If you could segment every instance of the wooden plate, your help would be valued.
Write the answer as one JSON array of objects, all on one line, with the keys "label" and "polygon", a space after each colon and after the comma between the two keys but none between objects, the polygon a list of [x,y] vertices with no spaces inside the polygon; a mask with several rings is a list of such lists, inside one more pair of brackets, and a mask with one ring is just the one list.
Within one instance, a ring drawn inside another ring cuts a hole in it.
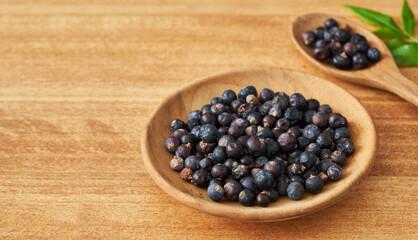
[{"label": "wooden plate", "polygon": [[[204,212],[221,217],[243,221],[277,221],[300,217],[327,207],[346,196],[367,174],[376,156],[377,140],[374,123],[370,115],[360,102],[345,90],[332,83],[318,77],[304,73],[295,71],[267,68],[256,68],[217,75],[193,82],[183,87],[165,99],[152,114],[145,128],[141,143],[143,160],[151,176],[159,187],[176,199],[189,206]],[[334,112],[342,113],[349,120],[349,127],[356,152],[347,159],[347,164],[343,169],[343,176],[338,182],[328,182],[321,193],[317,195],[312,195],[306,192],[303,199],[299,201],[293,201],[286,197],[280,197],[278,201],[271,204],[266,208],[255,207],[245,207],[236,202],[214,202],[207,197],[206,190],[185,182],[179,178],[179,173],[172,170],[169,165],[172,155],[166,152],[164,145],[165,139],[173,134],[169,128],[169,121],[175,118],[186,119],[190,111],[198,109],[205,104],[209,103],[212,97],[221,95],[224,90],[231,89],[237,91],[246,85],[254,85],[259,92],[264,88],[270,88],[274,91],[283,91],[289,94],[296,92],[302,93],[306,98],[317,98],[321,104],[328,104],[332,107]]]}]

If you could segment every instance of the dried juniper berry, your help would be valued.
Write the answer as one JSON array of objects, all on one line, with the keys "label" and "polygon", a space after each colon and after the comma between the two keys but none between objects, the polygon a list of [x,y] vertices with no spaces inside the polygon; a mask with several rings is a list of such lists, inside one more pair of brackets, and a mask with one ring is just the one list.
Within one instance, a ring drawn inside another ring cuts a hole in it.
[{"label": "dried juniper berry", "polygon": [[191,131],[191,133],[195,135],[197,138],[199,135],[199,134],[201,126],[198,126],[194,127]]},{"label": "dried juniper berry", "polygon": [[312,175],[316,175],[316,169],[314,166],[314,168],[306,170],[303,175],[302,177],[306,180],[306,179]]},{"label": "dried juniper berry", "polygon": [[342,46],[340,42],[332,42],[327,45],[327,46],[332,56],[334,56],[340,54],[342,51]]},{"label": "dried juniper berry", "polygon": [[185,168],[189,168],[193,170],[194,171],[196,171],[199,167],[199,163],[198,165],[199,160],[195,155],[191,155],[185,159],[184,162],[184,166]]},{"label": "dried juniper berry", "polygon": [[[209,143],[215,143],[217,140],[217,129],[215,125],[211,124],[206,124],[202,126],[201,127],[199,133],[199,138],[203,140],[204,142]],[[207,115],[206,113],[205,115]]]},{"label": "dried juniper berry", "polygon": [[240,183],[234,180],[227,182],[224,186],[224,190],[226,199],[229,201],[237,201],[238,199],[239,194],[243,189],[243,188]]},{"label": "dried juniper berry", "polygon": [[343,29],[342,30],[341,28],[337,30],[332,36],[335,41],[343,43],[347,42],[349,40],[350,36],[349,32],[347,30]]},{"label": "dried juniper berry", "polygon": [[216,164],[212,167],[211,172],[212,177],[219,179],[223,179],[226,178],[229,172],[229,169],[223,164],[217,163],[219,164]]},{"label": "dried juniper berry", "polygon": [[276,117],[275,117],[272,115],[266,115],[262,120],[263,126],[265,127],[274,128],[275,126],[276,121]]},{"label": "dried juniper berry", "polygon": [[172,160],[170,162],[170,166],[173,170],[180,171],[184,168],[184,161],[183,159],[176,156],[174,156]]},{"label": "dried juniper berry", "polygon": [[192,179],[193,170],[192,170],[189,168],[184,168],[180,173],[180,178],[185,181],[191,181]]},{"label": "dried juniper berry", "polygon": [[260,93],[260,94],[259,98],[261,103],[264,103],[265,102],[273,99],[274,92],[271,90],[267,88],[264,88]]},{"label": "dried juniper berry", "polygon": [[319,176],[315,175],[312,175],[306,179],[305,182],[305,188],[312,194],[317,194],[321,192],[324,184],[322,180]]},{"label": "dried juniper berry", "polygon": [[256,197],[256,198],[255,202],[257,206],[263,207],[267,207],[270,203],[270,197],[264,192],[259,193]]},{"label": "dried juniper berry", "polygon": [[278,138],[281,134],[285,133],[285,131],[280,129],[276,127],[273,129],[272,128],[273,135],[274,133],[274,138],[277,139],[278,139]]},{"label": "dried juniper berry", "polygon": [[330,52],[328,47],[327,46],[323,46],[321,47],[315,47],[313,52],[314,58],[320,61],[324,61],[328,59],[330,56]]},{"label": "dried juniper berry", "polygon": [[239,179],[245,176],[249,173],[248,167],[245,165],[238,165],[238,166],[233,168],[231,172],[234,179]]},{"label": "dried juniper berry", "polygon": [[302,136],[306,138],[311,142],[316,142],[316,140],[318,136],[321,132],[321,131],[317,126],[313,124],[308,124],[303,130]]},{"label": "dried juniper berry", "polygon": [[173,132],[178,129],[185,129],[186,127],[186,125],[182,120],[178,119],[173,119],[170,123],[170,128],[172,132],[173,130]]},{"label": "dried juniper berry", "polygon": [[320,112],[316,112],[312,117],[312,123],[319,127],[320,128],[325,128],[327,126],[328,122],[328,114],[326,113]]},{"label": "dried juniper berry", "polygon": [[341,138],[337,143],[337,150],[342,152],[347,156],[349,156],[353,154],[354,152],[354,147],[352,141],[348,138]]},{"label": "dried juniper berry", "polygon": [[281,117],[282,113],[281,109],[279,105],[272,105],[272,106],[269,110],[268,114],[275,117],[276,118],[277,118]]},{"label": "dried juniper berry", "polygon": [[182,144],[178,146],[175,153],[176,156],[181,158],[186,159],[187,157],[191,155],[192,151],[191,146],[191,144]]},{"label": "dried juniper berry", "polygon": [[300,159],[300,156],[302,152],[300,150],[296,150],[292,152],[288,154],[287,153],[287,157],[286,159],[289,164],[295,163],[299,163]]},{"label": "dried juniper berry", "polygon": [[346,156],[343,152],[337,151],[333,151],[330,157],[330,158],[332,161],[342,167],[346,164]]},{"label": "dried juniper berry", "polygon": [[328,18],[324,23],[325,27],[328,29],[332,27],[338,27],[338,24],[336,20],[332,18]]},{"label": "dried juniper berry", "polygon": [[211,112],[207,112],[205,113],[201,116],[200,123],[202,125],[211,124],[216,125],[218,121],[218,119],[216,115],[217,114],[215,114]]},{"label": "dried juniper berry", "polygon": [[330,115],[328,120],[329,124],[329,125],[332,129],[336,129],[342,127],[347,127],[348,123],[346,118],[339,113],[334,113]]},{"label": "dried juniper berry", "polygon": [[340,179],[342,175],[342,169],[339,165],[335,164],[332,164],[327,170],[327,175],[331,180],[336,181]]},{"label": "dried juniper berry", "polygon": [[180,144],[180,142],[178,138],[172,137],[170,137],[166,139],[165,143],[165,147],[168,152],[173,154],[175,153],[177,148]]},{"label": "dried juniper berry", "polygon": [[247,143],[247,141],[250,136],[249,136],[243,135],[245,136],[241,136],[237,138],[237,141],[242,144],[243,148],[244,146],[242,153],[243,154],[248,154],[248,150],[246,149]]},{"label": "dried juniper berry", "polygon": [[236,93],[232,90],[225,90],[222,94],[221,98],[224,104],[228,104],[229,106],[236,98],[237,100],[237,97]]},{"label": "dried juniper berry", "polygon": [[340,54],[338,54],[333,56],[332,60],[332,64],[337,68],[339,69],[343,69],[343,70],[351,68],[352,65],[351,58],[349,58],[344,52]]},{"label": "dried juniper berry", "polygon": [[217,138],[219,138],[228,134],[229,128],[230,127],[222,126],[218,128],[217,133]]},{"label": "dried juniper berry", "polygon": [[258,112],[263,116],[267,115],[272,107],[272,105],[270,101],[268,101],[264,103],[258,107]]},{"label": "dried juniper berry", "polygon": [[380,60],[380,51],[378,49],[374,48],[369,48],[367,51],[367,58],[370,62],[374,63]]},{"label": "dried juniper berry", "polygon": [[269,161],[267,157],[265,156],[260,156],[256,158],[255,161],[255,167],[259,168],[263,168],[265,164]]},{"label": "dried juniper berry", "polygon": [[271,173],[276,177],[280,175],[281,169],[281,167],[279,163],[275,161],[270,161],[268,162],[264,165],[263,169]]},{"label": "dried juniper berry", "polygon": [[352,42],[348,42],[343,45],[343,51],[349,56],[354,56],[357,52],[357,45],[354,43]]},{"label": "dried juniper berry", "polygon": [[245,100],[247,96],[251,94],[257,96],[257,91],[255,87],[253,86],[247,86],[245,87],[239,91],[238,96],[241,99]]},{"label": "dried juniper berry", "polygon": [[326,133],[320,133],[317,138],[316,141],[317,145],[318,143],[321,148],[330,148],[333,142],[332,138],[331,138],[330,134]]},{"label": "dried juniper berry", "polygon": [[304,96],[302,94],[298,93],[293,93],[289,98],[289,105],[293,107],[295,107],[302,110],[306,108],[306,100]]},{"label": "dried juniper berry", "polygon": [[248,123],[251,125],[258,125],[256,126],[260,125],[261,121],[262,121],[262,117],[260,113],[258,112],[252,112],[248,114],[246,120],[247,118]]},{"label": "dried juniper berry", "polygon": [[286,152],[290,152],[296,149],[297,143],[296,139],[292,134],[286,133],[284,133],[280,135],[278,139],[278,142],[282,151]]},{"label": "dried juniper berry", "polygon": [[201,110],[200,110],[202,115],[207,113],[210,112],[211,104],[207,104],[203,106],[202,106]]},{"label": "dried juniper berry", "polygon": [[216,103],[216,104],[211,105],[211,107],[210,111],[216,115],[220,115],[219,114],[226,111],[226,106],[224,104],[220,103]]},{"label": "dried juniper berry", "polygon": [[188,120],[195,120],[200,121],[200,120],[202,113],[200,110],[193,110],[195,111],[191,111],[188,116]]},{"label": "dried juniper berry", "polygon": [[306,167],[300,163],[293,163],[289,165],[288,164],[287,171],[287,175],[290,176],[299,175],[303,175],[303,174],[306,169]]},{"label": "dried juniper berry", "polygon": [[219,97],[215,97],[211,99],[210,105],[214,105],[218,103],[223,103],[223,100]]},{"label": "dried juniper berry", "polygon": [[236,126],[240,127],[244,129],[249,126],[249,124],[247,120],[243,118],[236,118],[236,120],[235,118],[231,124],[231,126]]},{"label": "dried juniper berry", "polygon": [[316,39],[316,36],[314,32],[312,31],[305,31],[302,35],[302,40],[304,44],[308,46],[312,46],[314,43]]},{"label": "dried juniper berry", "polygon": [[222,146],[217,146],[213,151],[213,160],[218,163],[223,163],[228,157],[228,156],[226,152],[226,147]]},{"label": "dried juniper berry", "polygon": [[317,157],[313,152],[307,151],[305,151],[301,153],[299,162],[308,169],[309,169],[315,166],[317,158]]},{"label": "dried juniper berry", "polygon": [[242,204],[244,206],[250,206],[254,205],[255,197],[254,193],[248,190],[249,189],[245,189],[239,193],[239,195],[238,199],[241,205]]},{"label": "dried juniper berry", "polygon": [[318,108],[318,112],[322,112],[324,113],[331,114],[332,112],[332,108],[327,104],[322,104],[324,105],[320,105]]},{"label": "dried juniper berry", "polygon": [[243,149],[243,147],[241,143],[237,141],[232,141],[234,142],[229,143],[226,148],[226,152],[228,156],[228,157],[233,158],[239,158],[241,156]]},{"label": "dried juniper berry", "polygon": [[231,124],[231,125],[228,130],[228,134],[235,138],[237,138],[243,135],[245,131],[245,129],[246,128],[235,125]]},{"label": "dried juniper berry", "polygon": [[351,135],[350,134],[349,130],[345,127],[339,127],[341,128],[337,128],[334,132],[333,138],[335,142],[338,142],[340,139],[345,138],[350,138]]},{"label": "dried juniper berry", "polygon": [[248,136],[252,136],[256,135],[258,131],[258,127],[254,125],[252,125],[248,127],[245,130],[245,135]]},{"label": "dried juniper berry", "polygon": [[360,34],[354,33],[352,33],[350,37],[350,42],[355,43],[357,43],[361,41],[367,41],[365,37]]},{"label": "dried juniper berry", "polygon": [[232,136],[228,135],[225,135],[221,137],[218,141],[218,146],[222,146],[225,147],[230,143],[235,140],[234,139]]},{"label": "dried juniper berry", "polygon": [[260,188],[264,190],[265,189],[270,189],[274,186],[275,182],[275,179],[273,174],[267,171],[263,170],[261,171],[255,175],[254,180],[255,184]]},{"label": "dried juniper berry", "polygon": [[200,169],[201,170],[194,171],[192,175],[192,179],[191,182],[195,185],[199,187],[206,187],[208,186],[209,176],[207,171]]},{"label": "dried juniper berry", "polygon": [[288,186],[286,190],[287,192],[288,197],[293,200],[299,200],[303,198],[304,190],[304,189],[303,185],[297,182],[291,182]]},{"label": "dried juniper berry", "polygon": [[188,133],[184,135],[181,138],[181,142],[182,144],[186,144],[188,143],[192,144],[192,145],[196,143],[197,140],[195,135],[191,133]]},{"label": "dried juniper berry", "polygon": [[367,53],[368,49],[369,49],[369,45],[368,45],[367,41],[359,41],[357,44],[357,50],[358,52]]},{"label": "dried juniper berry", "polygon": [[302,134],[303,129],[302,131],[302,129],[296,126],[292,127],[291,127],[287,130],[288,131],[286,132],[291,134],[296,138],[300,137]]},{"label": "dried juniper berry", "polygon": [[257,187],[254,181],[254,178],[251,176],[247,176],[243,178],[240,181],[240,183],[244,189],[247,189],[252,192],[256,192]]},{"label": "dried juniper berry", "polygon": [[368,61],[366,55],[363,53],[356,53],[352,58],[352,64],[354,69],[362,69],[367,67],[368,63]]},{"label": "dried juniper berry", "polygon": [[207,196],[212,200],[215,201],[220,201],[224,196],[224,189],[219,185],[215,183],[216,184],[211,184],[208,188],[207,192]]},{"label": "dried juniper berry", "polygon": [[209,154],[210,153],[214,150],[215,146],[215,144],[211,143],[207,143],[203,141],[200,141],[199,144],[196,145],[196,150],[197,152],[201,152],[205,154]]},{"label": "dried juniper berry", "polygon": [[277,119],[276,126],[276,127],[280,129],[281,130],[286,131],[288,130],[290,126],[290,122],[287,119],[281,118],[278,121]]},{"label": "dried juniper berry", "polygon": [[259,138],[256,136],[251,136],[247,139],[247,143],[246,145],[248,150],[250,154],[256,157],[261,155],[265,152],[266,148],[265,143],[264,145],[264,140]]}]

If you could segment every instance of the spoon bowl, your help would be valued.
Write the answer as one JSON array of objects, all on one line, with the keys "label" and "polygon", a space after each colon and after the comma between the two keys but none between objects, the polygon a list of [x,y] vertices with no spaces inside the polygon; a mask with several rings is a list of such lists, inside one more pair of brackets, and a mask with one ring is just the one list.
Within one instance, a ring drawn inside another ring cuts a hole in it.
[{"label": "spoon bowl", "polygon": [[[279,221],[303,216],[322,209],[338,201],[351,192],[368,173],[376,155],[377,141],[375,127],[372,119],[362,104],[346,91],[333,83],[312,75],[295,71],[267,68],[256,68],[217,75],[193,82],[183,87],[165,99],[152,114],[145,127],[141,142],[142,157],[146,167],[156,184],[171,196],[181,202],[193,208],[217,216],[242,221]],[[329,104],[334,111],[342,114],[348,119],[351,136],[356,152],[347,159],[347,163],[343,170],[343,177],[338,181],[325,184],[322,192],[316,196],[305,192],[303,200],[295,201],[283,196],[276,202],[270,204],[267,208],[253,207],[245,207],[236,202],[215,202],[209,199],[206,194],[206,189],[197,187],[180,179],[179,173],[171,169],[169,163],[174,156],[166,152],[164,145],[165,139],[172,135],[169,126],[170,120],[175,118],[186,119],[190,111],[199,109],[205,104],[209,103],[212,97],[221,95],[224,90],[231,89],[237,92],[246,85],[254,85],[259,92],[264,88],[269,88],[275,91],[283,91],[289,94],[296,92],[302,93],[307,99],[312,98],[318,99],[321,104]]]},{"label": "spoon bowl", "polygon": [[[382,40],[372,33],[359,25],[339,17],[334,17],[324,14],[309,14],[298,17],[293,23],[292,28],[292,39],[299,51],[310,61],[322,70],[346,81],[353,83],[385,90],[393,93],[418,106],[418,85],[401,74],[392,56],[390,51]],[[381,59],[376,63],[370,65],[366,68],[358,70],[340,70],[334,67],[328,62],[323,62],[316,60],[313,56],[313,48],[305,45],[302,40],[302,33],[306,31],[312,31],[319,26],[323,26],[326,19],[333,18],[338,22],[340,26],[347,26],[352,33],[358,33],[365,36],[370,46],[378,49],[381,54]]]}]

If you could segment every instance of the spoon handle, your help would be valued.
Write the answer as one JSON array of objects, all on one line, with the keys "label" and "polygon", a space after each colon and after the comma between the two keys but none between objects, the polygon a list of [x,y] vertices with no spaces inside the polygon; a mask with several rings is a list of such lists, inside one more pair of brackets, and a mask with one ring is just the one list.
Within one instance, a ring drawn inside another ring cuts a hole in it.
[{"label": "spoon handle", "polygon": [[404,76],[399,72],[392,72],[392,74],[389,74],[383,77],[386,83],[386,90],[394,93],[400,97],[404,99],[418,107],[418,85]]}]

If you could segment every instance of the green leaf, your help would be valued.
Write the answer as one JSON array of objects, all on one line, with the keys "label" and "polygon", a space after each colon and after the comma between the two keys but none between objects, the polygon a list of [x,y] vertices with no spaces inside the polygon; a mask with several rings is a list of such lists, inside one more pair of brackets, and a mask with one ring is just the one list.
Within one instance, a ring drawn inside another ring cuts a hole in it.
[{"label": "green leaf", "polygon": [[388,28],[384,27],[382,27],[382,28],[373,32],[375,34],[378,36],[383,37],[402,37],[406,36],[404,34],[399,32],[395,32]]},{"label": "green leaf", "polygon": [[411,43],[404,40],[400,39],[392,39],[385,42],[386,46],[387,45],[389,49],[394,49],[395,49],[395,48]]},{"label": "green leaf", "polygon": [[406,44],[401,45],[397,45],[401,43],[400,42],[394,43],[396,42],[392,42],[393,47],[388,45],[397,64],[399,64],[409,66],[418,66],[418,44],[416,43],[406,42]]},{"label": "green leaf", "polygon": [[405,0],[404,1],[404,2],[401,13],[402,19],[402,25],[404,30],[410,35],[411,35],[414,33],[415,25],[415,21],[414,16],[411,10],[408,5],[407,1]]},{"label": "green leaf", "polygon": [[[386,28],[395,33],[395,32],[401,35],[406,37],[407,35],[398,27],[394,21],[391,16],[363,8],[356,7],[348,5],[342,5],[345,7],[351,10],[355,14],[362,19],[367,22],[371,24],[379,26],[383,28]],[[387,31],[389,30],[384,30]]]}]

